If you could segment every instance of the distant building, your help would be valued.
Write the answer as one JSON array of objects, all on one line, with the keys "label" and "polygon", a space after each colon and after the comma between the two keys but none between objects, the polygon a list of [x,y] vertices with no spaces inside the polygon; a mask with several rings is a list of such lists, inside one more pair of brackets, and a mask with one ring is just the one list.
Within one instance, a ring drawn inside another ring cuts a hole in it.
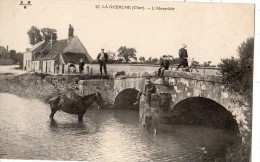
[{"label": "distant building", "polygon": [[69,28],[68,37],[69,38],[55,41],[43,41],[39,42],[36,44],[30,49],[25,52],[24,53],[24,69],[29,71],[33,71],[47,73],[68,73],[68,63],[71,63],[75,65],[78,72],[78,64],[82,58],[85,63],[89,63],[94,61],[93,60],[88,53],[86,49],[79,39],[78,37],[73,35],[74,31],[73,27],[70,24]]},{"label": "distant building", "polygon": [[8,45],[6,49],[4,46],[0,46],[0,65],[9,65],[13,63],[12,59],[10,58],[10,54],[8,50]]}]

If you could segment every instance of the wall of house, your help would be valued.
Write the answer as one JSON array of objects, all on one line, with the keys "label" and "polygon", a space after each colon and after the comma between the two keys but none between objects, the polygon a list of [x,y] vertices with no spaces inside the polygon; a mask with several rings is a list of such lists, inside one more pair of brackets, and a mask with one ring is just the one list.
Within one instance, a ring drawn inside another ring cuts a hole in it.
[{"label": "wall of house", "polygon": [[[47,73],[54,73],[55,71],[55,60],[49,60],[45,61],[47,62]],[[45,64],[46,64],[46,63],[45,62]]]},{"label": "wall of house", "polygon": [[47,73],[47,69],[46,71],[47,67],[47,61],[43,61],[42,70],[43,73]]},{"label": "wall of house", "polygon": [[24,51],[23,65],[24,65],[23,69],[25,70],[25,67],[27,71],[31,71],[32,69],[32,62],[31,64],[32,58],[32,52],[28,51],[26,51],[25,53]]},{"label": "wall of house", "polygon": [[32,61],[32,71],[39,72],[41,72],[40,65],[40,61]]}]

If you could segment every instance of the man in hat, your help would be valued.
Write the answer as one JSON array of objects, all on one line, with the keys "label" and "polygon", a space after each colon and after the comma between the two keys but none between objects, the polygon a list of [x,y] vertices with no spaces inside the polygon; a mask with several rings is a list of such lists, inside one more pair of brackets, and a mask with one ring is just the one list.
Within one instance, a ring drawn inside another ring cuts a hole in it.
[{"label": "man in hat", "polygon": [[146,84],[144,88],[144,91],[142,90],[139,91],[137,95],[137,102],[133,104],[135,105],[139,104],[141,95],[143,94],[146,98],[146,102],[149,106],[150,108],[151,106],[151,94],[154,93],[155,93],[156,89],[155,85],[151,82],[150,77],[147,77],[146,79],[146,83],[144,84]]},{"label": "man in hat", "polygon": [[186,48],[187,46],[184,44],[182,44],[182,48],[180,49],[179,50],[179,64],[176,70],[177,71],[180,66],[183,66],[184,68],[188,67],[188,59],[187,61],[188,56]]},{"label": "man in hat", "polygon": [[84,66],[85,64],[82,58],[80,60],[79,66],[79,70],[80,74],[83,74]]},{"label": "man in hat", "polygon": [[107,75],[107,72],[106,63],[108,59],[108,57],[107,53],[104,52],[104,49],[101,49],[101,53],[98,54],[97,59],[99,63],[100,67],[100,72],[102,77],[102,66],[104,70],[104,74]]},{"label": "man in hat", "polygon": [[168,70],[169,68],[169,64],[170,66],[169,60],[167,60],[167,56],[165,55],[163,55],[163,61],[162,61],[159,69],[158,70],[158,77],[163,77],[164,75],[164,70]]}]

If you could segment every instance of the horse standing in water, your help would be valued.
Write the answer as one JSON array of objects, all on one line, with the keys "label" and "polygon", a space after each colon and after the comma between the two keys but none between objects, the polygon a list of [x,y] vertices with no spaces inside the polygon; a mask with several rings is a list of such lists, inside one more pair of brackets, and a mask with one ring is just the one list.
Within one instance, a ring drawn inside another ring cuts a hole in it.
[{"label": "horse standing in water", "polygon": [[67,113],[72,114],[78,115],[78,121],[81,122],[83,121],[83,116],[85,113],[88,107],[94,102],[95,102],[98,104],[98,108],[102,105],[102,101],[103,101],[100,93],[98,92],[96,92],[96,93],[84,96],[85,97],[79,96],[73,97],[73,98],[62,96],[57,96],[50,99],[49,102],[51,110],[50,119],[53,120],[54,114],[59,110],[61,110]]}]

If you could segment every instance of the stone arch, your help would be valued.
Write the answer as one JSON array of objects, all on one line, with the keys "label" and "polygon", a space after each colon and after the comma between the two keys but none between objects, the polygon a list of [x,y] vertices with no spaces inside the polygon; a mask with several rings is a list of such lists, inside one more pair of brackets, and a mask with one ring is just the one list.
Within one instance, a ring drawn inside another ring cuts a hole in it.
[{"label": "stone arch", "polygon": [[137,100],[137,95],[139,91],[133,88],[128,88],[126,89],[125,89],[120,92],[119,92],[114,101],[114,107],[124,109],[133,109],[138,110],[139,108],[139,106],[137,105],[133,105]]},{"label": "stone arch", "polygon": [[220,129],[230,130],[235,132],[239,132],[239,129],[238,124],[236,120],[233,116],[231,112],[226,109],[225,107],[213,100],[208,98],[202,97],[191,97],[180,101],[173,107],[173,111],[177,113],[179,115],[172,117],[171,118],[171,122],[179,124],[190,125],[196,125],[203,126]]}]

